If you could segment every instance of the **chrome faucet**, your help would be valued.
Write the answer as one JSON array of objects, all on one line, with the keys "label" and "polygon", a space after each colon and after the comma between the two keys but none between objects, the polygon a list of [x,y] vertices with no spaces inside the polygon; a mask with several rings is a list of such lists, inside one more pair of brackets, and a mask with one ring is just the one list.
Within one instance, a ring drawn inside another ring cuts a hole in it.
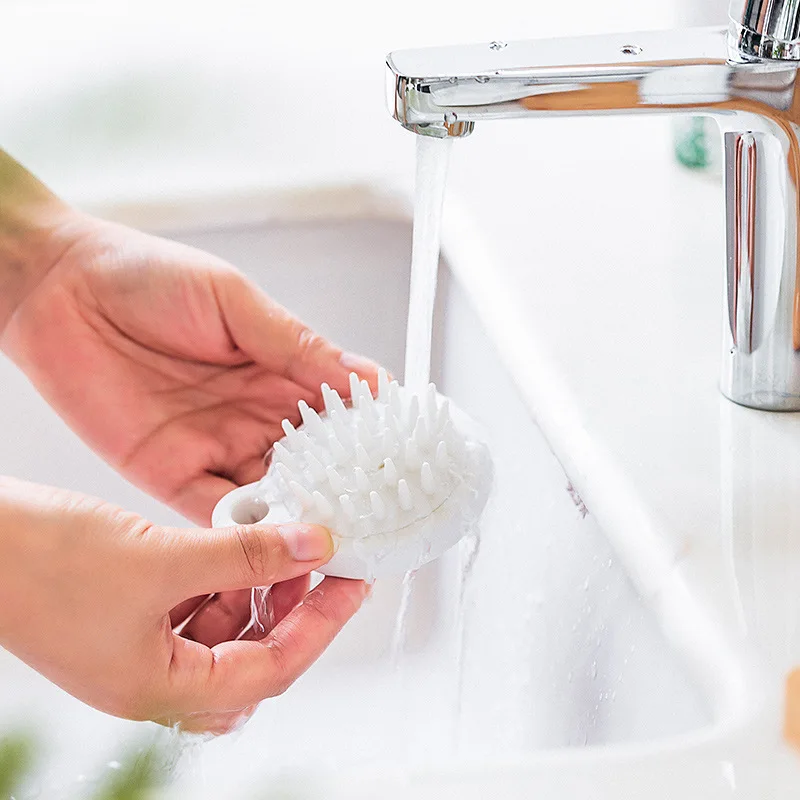
[{"label": "chrome faucet", "polygon": [[501,42],[392,52],[387,58],[390,107],[395,118],[405,127],[421,135],[462,137],[471,133],[477,121],[555,115],[587,115],[621,113],[678,113],[712,116],[719,124],[723,139],[726,222],[727,277],[721,391],[734,402],[763,410],[800,410],[800,249],[798,243],[800,160],[800,0],[732,0],[729,27],[516,42]]}]

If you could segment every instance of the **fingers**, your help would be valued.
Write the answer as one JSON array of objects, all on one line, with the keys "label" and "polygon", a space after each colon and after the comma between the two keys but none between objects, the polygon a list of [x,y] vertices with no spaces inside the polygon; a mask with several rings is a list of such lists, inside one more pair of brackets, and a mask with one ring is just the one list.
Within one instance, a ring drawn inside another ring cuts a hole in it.
[{"label": "fingers", "polygon": [[271,618],[274,625],[278,624],[303,601],[309,591],[310,575],[301,575],[301,576],[276,584],[272,587],[270,595],[271,607]]},{"label": "fingers", "polygon": [[242,525],[225,528],[201,529],[160,529],[160,547],[155,555],[159,569],[166,573],[165,592],[171,608],[188,597],[268,585],[306,574],[327,562],[334,553],[333,541],[327,528],[316,525],[293,523],[281,525]]},{"label": "fingers", "polygon": [[205,473],[184,484],[173,496],[168,498],[169,505],[177,511],[196,523],[201,525],[208,524],[215,506],[224,495],[237,488],[237,484],[219,476]]},{"label": "fingers", "polygon": [[324,580],[262,640],[226,642],[209,650],[176,637],[170,668],[171,705],[180,713],[197,710],[211,713],[247,708],[266,698],[282,693],[317,659],[360,606],[367,592],[365,582],[329,577]]},{"label": "fingers", "polygon": [[305,575],[278,583],[269,588],[258,611],[258,618],[238,637],[242,640],[248,641],[264,639],[278,623],[282,621],[294,608],[300,604],[308,592],[310,581],[310,575]]},{"label": "fingers", "polygon": [[207,596],[198,596],[186,600],[179,603],[169,612],[170,624],[173,629],[186,621],[203,603],[209,599]]},{"label": "fingers", "polygon": [[354,371],[369,382],[374,391],[377,386],[377,364],[367,358],[351,353],[345,353],[338,347],[314,332],[269,297],[256,286],[236,273],[226,273],[219,278],[220,284],[218,291],[221,306],[228,327],[237,346],[255,360],[300,385],[316,392],[324,381],[347,396],[349,372]]},{"label": "fingers", "polygon": [[229,592],[223,592],[213,596],[189,621],[179,633],[183,637],[212,647],[222,642],[235,639],[248,623],[251,615],[251,589],[245,589]]}]

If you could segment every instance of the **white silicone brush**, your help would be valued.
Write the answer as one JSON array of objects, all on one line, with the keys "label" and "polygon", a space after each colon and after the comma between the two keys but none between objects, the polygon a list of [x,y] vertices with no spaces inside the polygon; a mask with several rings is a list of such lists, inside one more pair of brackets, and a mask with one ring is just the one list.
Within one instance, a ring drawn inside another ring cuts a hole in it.
[{"label": "white silicone brush", "polygon": [[328,575],[364,579],[405,572],[439,556],[472,528],[485,504],[492,473],[487,447],[468,433],[473,425],[430,385],[422,397],[389,380],[385,369],[379,372],[379,395],[374,399],[367,383],[350,374],[351,402],[347,406],[337,392],[322,384],[325,412],[320,415],[301,400],[299,407],[303,423],[297,429],[287,420],[283,421],[284,438],[275,443],[266,476],[257,483],[234,490],[220,501],[212,514],[215,527],[236,523],[302,521],[324,524],[334,533],[338,545],[336,554],[320,571]]}]

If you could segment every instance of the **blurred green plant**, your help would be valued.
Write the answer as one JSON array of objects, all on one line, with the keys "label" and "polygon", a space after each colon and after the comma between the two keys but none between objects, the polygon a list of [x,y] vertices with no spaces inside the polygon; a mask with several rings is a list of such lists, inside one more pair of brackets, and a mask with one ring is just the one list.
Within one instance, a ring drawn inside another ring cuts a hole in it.
[{"label": "blurred green plant", "polygon": [[0,799],[5,800],[13,796],[13,792],[18,790],[33,765],[35,758],[35,743],[33,737],[26,733],[8,734],[0,739]]},{"label": "blurred green plant", "polygon": [[[120,760],[111,762],[111,767],[104,779],[87,797],[91,800],[149,800],[155,796],[156,791],[166,784],[169,771],[161,752],[150,746],[129,751],[128,755]],[[0,800],[8,800],[15,797],[15,792],[20,792],[36,760],[36,743],[34,737],[26,733],[17,732],[0,736]]]},{"label": "blurred green plant", "polygon": [[106,779],[92,796],[92,800],[149,800],[157,789],[164,786],[167,776],[167,770],[157,750],[153,747],[149,747],[119,762],[112,762],[113,766]]},{"label": "blurred green plant", "polygon": [[[109,764],[110,768],[103,779],[85,796],[87,800],[154,800],[166,797],[162,792],[168,781],[174,759],[168,752],[151,745],[129,749],[126,756]],[[17,732],[0,736],[0,800],[21,799],[15,792],[20,793],[37,759],[37,743],[33,736],[23,732]],[[265,795],[258,795],[266,800],[306,800],[318,793],[296,786],[283,786],[279,784],[271,786]]]}]

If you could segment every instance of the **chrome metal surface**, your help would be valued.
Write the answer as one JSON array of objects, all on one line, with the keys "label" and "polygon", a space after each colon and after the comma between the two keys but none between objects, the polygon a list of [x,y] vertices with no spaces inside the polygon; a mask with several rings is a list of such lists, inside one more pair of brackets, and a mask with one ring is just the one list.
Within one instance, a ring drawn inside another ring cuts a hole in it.
[{"label": "chrome metal surface", "polygon": [[[562,115],[681,113],[712,116],[719,124],[724,140],[727,238],[727,294],[721,390],[736,403],[770,410],[800,410],[800,284],[798,280],[798,181],[800,177],[800,89],[797,65],[786,59],[787,49],[772,60],[737,50],[738,41],[725,28],[700,28],[678,31],[512,42],[497,50],[494,43],[393,52],[387,57],[389,102],[393,116],[410,130],[432,136],[466,136],[477,121]],[[748,0],[738,19],[771,37],[794,35],[800,15],[800,0]]]},{"label": "chrome metal surface", "polygon": [[737,49],[746,57],[758,59],[800,60],[800,0],[732,0],[730,8],[731,30],[736,42]]}]

